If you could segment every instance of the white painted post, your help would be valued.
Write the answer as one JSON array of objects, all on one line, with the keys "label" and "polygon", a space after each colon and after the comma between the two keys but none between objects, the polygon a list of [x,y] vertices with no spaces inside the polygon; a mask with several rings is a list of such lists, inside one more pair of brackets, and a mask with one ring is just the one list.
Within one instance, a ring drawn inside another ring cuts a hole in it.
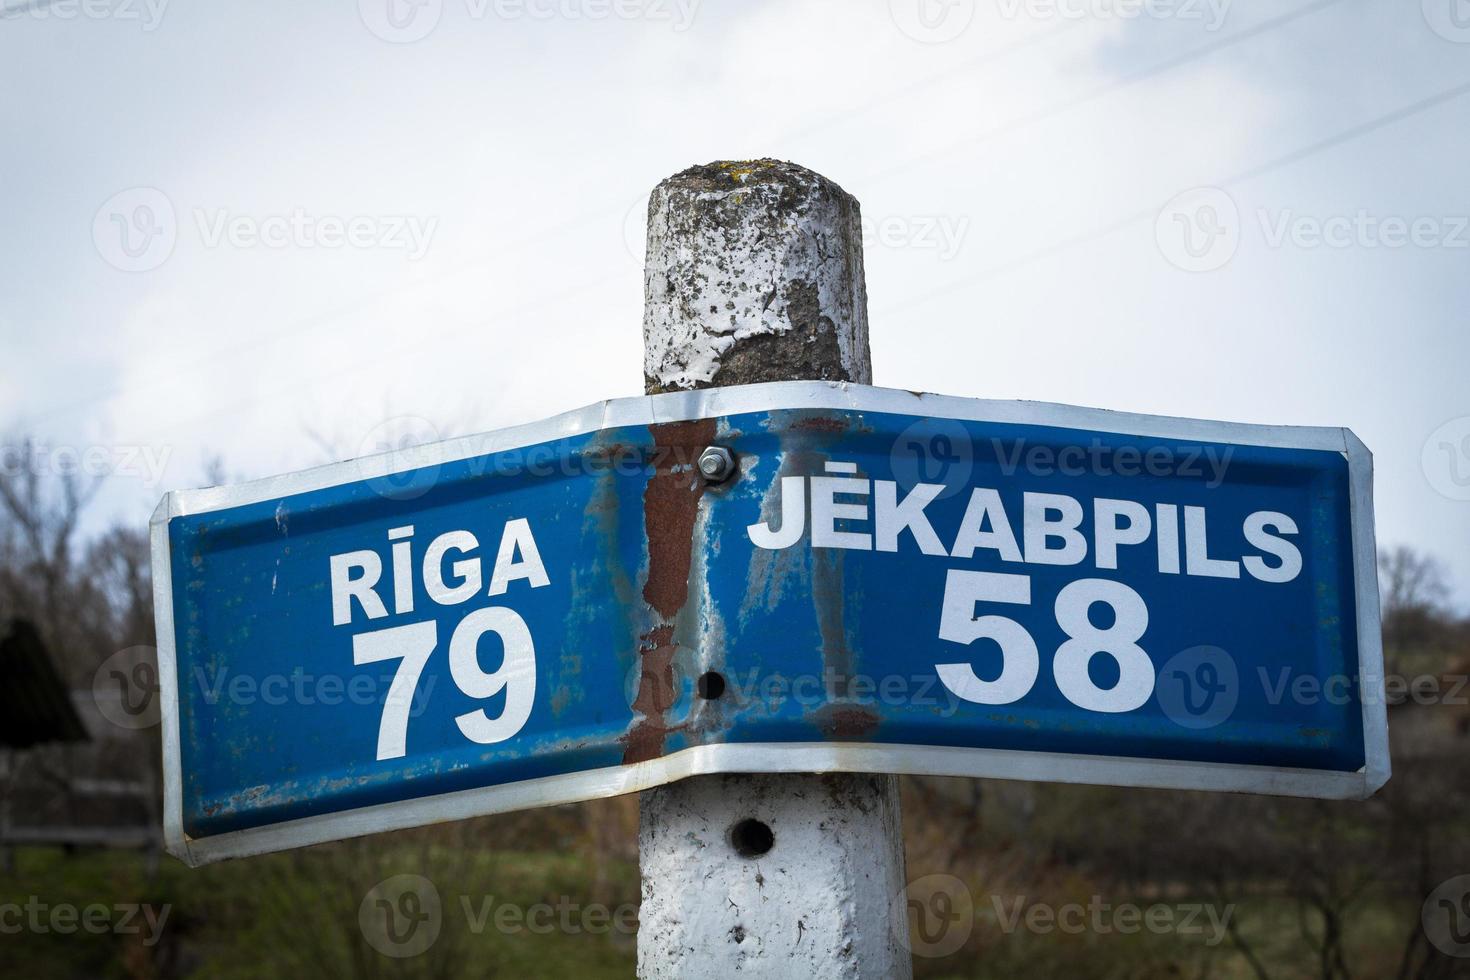
[{"label": "white painted post", "polygon": [[[642,882],[637,974],[644,980],[722,980],[729,977],[886,980],[911,978],[906,917],[890,914],[894,898],[905,885],[897,778],[853,773],[701,776],[644,793],[640,802],[640,859]],[[793,164],[762,160],[695,167],[661,183],[650,199],[646,274],[645,379],[648,393],[783,380],[838,380],[871,384],[859,202],[827,179]]]}]

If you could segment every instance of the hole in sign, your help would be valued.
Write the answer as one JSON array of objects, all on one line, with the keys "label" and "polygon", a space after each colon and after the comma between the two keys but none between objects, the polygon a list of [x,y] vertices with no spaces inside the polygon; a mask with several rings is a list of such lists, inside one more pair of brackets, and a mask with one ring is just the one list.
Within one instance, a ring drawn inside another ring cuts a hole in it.
[{"label": "hole in sign", "polygon": [[738,855],[745,858],[753,858],[762,856],[771,850],[774,844],[774,833],[768,825],[758,819],[748,818],[738,822],[731,828],[730,835],[731,845]]},{"label": "hole in sign", "polygon": [[714,671],[703,673],[697,680],[696,689],[699,697],[706,700],[716,700],[722,696],[726,688],[726,681],[721,673]]}]

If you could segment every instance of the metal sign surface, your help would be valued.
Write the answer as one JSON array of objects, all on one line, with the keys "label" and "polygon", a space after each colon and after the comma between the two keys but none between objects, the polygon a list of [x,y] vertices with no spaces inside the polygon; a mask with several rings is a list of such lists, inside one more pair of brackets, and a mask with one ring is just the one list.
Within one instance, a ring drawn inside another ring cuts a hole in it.
[{"label": "metal sign surface", "polygon": [[[533,425],[231,487],[168,494],[153,521],[164,723],[166,836],[171,852],[192,864],[407,826],[635,791],[697,773],[849,770],[993,777],[1352,798],[1368,795],[1389,778],[1368,452],[1348,430],[1266,427],[1148,417],[1040,404],[978,401],[828,383],[790,383],[616,400]],[[734,452],[739,473],[716,485],[699,476],[698,455],[716,444]]]}]

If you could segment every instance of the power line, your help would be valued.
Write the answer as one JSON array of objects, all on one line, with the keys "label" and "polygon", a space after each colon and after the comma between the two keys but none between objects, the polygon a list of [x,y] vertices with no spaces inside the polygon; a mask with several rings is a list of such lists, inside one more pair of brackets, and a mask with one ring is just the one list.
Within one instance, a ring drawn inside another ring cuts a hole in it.
[{"label": "power line", "polygon": [[[1216,186],[1227,187],[1254,179],[1469,94],[1470,86],[1468,81],[1449,88],[1289,152],[1228,176],[1217,182]],[[976,274],[944,284],[914,299],[897,304],[882,312],[893,312],[924,304],[934,299],[990,280],[1079,246],[1107,237],[1140,221],[1155,218],[1166,201],[1073,236],[1062,239]],[[437,342],[469,329],[486,327],[568,298],[566,293],[515,306],[490,317],[431,331]],[[422,346],[423,335],[416,335],[405,343],[384,349],[372,356],[330,372],[312,376],[317,380],[354,373],[387,357],[407,355]],[[177,420],[182,423],[195,422],[254,405],[282,391],[298,387],[297,380],[288,381],[259,395]]]},{"label": "power line", "polygon": [[[245,352],[286,337],[296,338],[351,315],[374,308],[383,300],[412,289],[418,289],[467,269],[478,262],[477,258],[458,263],[415,282],[382,290],[360,300],[343,304],[220,348],[204,351],[182,363],[153,369],[151,374],[156,381],[163,382],[175,371],[194,368],[221,358]],[[844,116],[850,117],[897,98],[908,92],[925,88],[948,77],[996,62],[1060,36],[1082,25],[1083,21],[1074,21],[1057,28],[1012,43],[955,67],[885,94],[860,106],[845,111]],[[80,409],[107,402],[127,394],[128,386],[113,385],[86,397],[55,406],[32,417],[33,423],[71,414]],[[521,243],[547,240],[577,230],[596,218],[607,216],[613,209],[606,209],[564,223]],[[796,132],[794,136],[808,136],[834,125],[830,118],[816,125]],[[57,0],[38,0],[31,7],[51,4]]]},{"label": "power line", "polygon": [[[1127,76],[1114,83],[960,143],[876,175],[876,180],[971,142],[987,140],[1061,112],[1220,49],[1274,29],[1341,0],[1316,0],[1305,6],[1167,62]],[[458,273],[469,263],[459,263],[417,282],[382,290],[365,299],[340,305],[326,311],[253,336],[238,343],[206,351],[181,363],[153,371],[160,383],[173,371],[191,369],[227,356],[243,353],[288,336],[295,338],[375,306],[384,299]],[[1053,39],[1086,22],[1078,21],[1013,43],[918,83],[899,89],[849,113],[854,114],[954,74],[1004,59],[1015,53]],[[128,386],[114,385],[95,394],[54,407],[34,416],[32,422],[68,415],[80,409],[111,401],[127,393]],[[551,239],[584,226],[594,216],[586,215],[551,229],[531,240]],[[49,4],[55,0],[36,0]],[[820,124],[811,131],[820,131]]]},{"label": "power line", "polygon": [[[427,331],[433,338],[434,343],[441,343],[449,337],[470,330],[515,321],[528,312],[558,305],[604,284],[614,278],[616,274],[610,274],[552,293],[543,294],[535,299],[515,304],[490,316]],[[310,383],[314,385],[326,380],[353,374],[389,358],[409,359],[415,355],[432,353],[433,348],[422,343],[426,333],[416,333],[399,344],[388,346],[366,357],[325,370],[319,368],[310,374]],[[183,426],[251,407],[285,392],[300,391],[303,385],[302,379],[289,377],[256,394],[221,406],[169,420],[176,425]]]},{"label": "power line", "polygon": [[1021,130],[1146,80],[1284,27],[1295,21],[1337,4],[1342,0],[1316,0],[1308,4],[1239,32],[1201,46],[1182,55],[1122,76],[1109,83],[1006,122],[991,130],[959,140],[939,149],[930,151],[869,175],[870,180],[884,180],[924,163],[970,146]]},{"label": "power line", "polygon": [[1359,125],[1235,175],[1223,182],[1222,186],[1247,181],[1316,153],[1336,146],[1401,120],[1447,103],[1470,92],[1470,83],[1465,83],[1432,95],[1387,114]]},{"label": "power line", "polygon": [[[1304,6],[1156,65],[1123,76],[1113,82],[1004,124],[993,130],[953,144],[873,175],[878,180],[968,145],[1002,136],[1224,49],[1265,34],[1332,5],[1342,0],[1316,0]],[[463,265],[439,272],[421,281],[381,291],[368,299],[347,304],[220,349],[204,352],[182,365],[158,372],[162,381],[169,373],[255,348],[286,336],[296,337],[373,306],[385,298],[459,272]],[[1156,212],[1150,209],[1045,247],[967,279],[949,283],[926,294],[926,299],[981,281],[1107,235]],[[889,94],[852,112],[859,112],[944,77],[1002,59],[1016,52],[1055,38],[1083,22],[1079,21],[1014,43],[924,81]],[[126,395],[128,387],[115,386],[96,395],[50,409],[34,418],[43,420]],[[534,239],[550,239],[584,226],[592,216],[582,216],[538,235]],[[1358,134],[1361,127],[1335,137],[1339,142]],[[1299,155],[1326,148],[1325,144],[1296,151]],[[493,315],[479,324],[495,323],[499,318]]]},{"label": "power line", "polygon": [[[180,371],[196,368],[224,357],[237,355],[283,339],[296,339],[347,317],[380,307],[384,300],[411,290],[421,289],[456,275],[484,268],[485,260],[480,256],[473,256],[454,263],[418,280],[378,291],[358,300],[338,305],[308,317],[291,321],[281,327],[253,335],[239,342],[200,352],[195,356],[181,362],[149,367],[141,380],[135,378],[130,385],[112,385],[88,396],[55,406],[30,417],[31,424],[62,416],[121,397],[136,387],[163,383]],[[575,218],[518,241],[519,246],[554,239],[614,210],[606,210]]]},{"label": "power line", "polygon": [[939,82],[1006,59],[1013,55],[1056,39],[1087,24],[1084,20],[1067,21],[1060,26],[1022,39],[950,68],[884,93],[859,105],[827,115],[813,125],[793,129],[776,138],[777,143],[792,139],[806,138],[883,104],[891,102],[908,94],[932,89]]},{"label": "power line", "polygon": [[[1447,103],[1470,93],[1470,81],[1444,90],[1222,179],[1215,186],[1226,187],[1245,182]],[[1074,236],[1057,241],[975,275],[947,283],[916,298],[893,306],[882,312],[893,312],[921,305],[933,299],[992,279],[1081,245],[1104,238],[1142,220],[1155,218],[1167,200],[1157,206],[1145,209]],[[565,293],[516,306],[490,317],[436,331],[438,339],[476,327],[483,328],[512,318],[530,310],[552,305],[568,298]],[[351,374],[388,357],[406,355],[420,348],[420,336],[328,373],[313,375],[314,380]],[[297,381],[291,380],[266,393],[179,420],[184,423],[195,422],[256,404],[279,391],[297,387]],[[575,291],[584,291],[611,278],[606,276]]]},{"label": "power line", "polygon": [[[1252,180],[1322,152],[1470,94],[1470,81],[1441,91],[1377,117],[1217,181],[1213,186],[1225,188]],[[1164,201],[1158,205],[1109,222],[1080,234],[1059,240],[963,279],[953,280],[921,295],[888,308],[887,312],[907,309],[1033,264],[1075,247],[1105,238],[1145,219],[1154,219],[1168,202]]]}]

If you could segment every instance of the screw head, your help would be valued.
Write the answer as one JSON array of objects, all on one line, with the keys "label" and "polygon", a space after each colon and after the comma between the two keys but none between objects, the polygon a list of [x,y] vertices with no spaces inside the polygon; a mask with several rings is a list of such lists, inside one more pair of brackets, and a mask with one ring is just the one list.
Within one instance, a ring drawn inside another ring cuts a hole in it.
[{"label": "screw head", "polygon": [[722,482],[734,474],[736,468],[734,456],[729,449],[719,446],[710,446],[700,455],[697,464],[701,476],[707,481],[713,483]]}]

